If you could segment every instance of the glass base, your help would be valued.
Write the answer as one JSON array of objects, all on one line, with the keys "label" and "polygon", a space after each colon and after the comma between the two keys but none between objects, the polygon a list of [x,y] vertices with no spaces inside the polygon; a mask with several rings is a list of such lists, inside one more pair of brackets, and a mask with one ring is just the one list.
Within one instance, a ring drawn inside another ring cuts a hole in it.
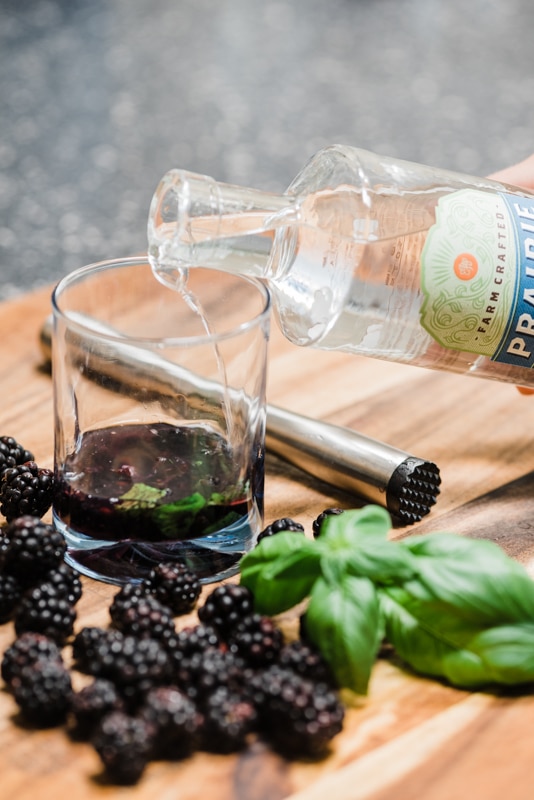
[{"label": "glass base", "polygon": [[72,530],[54,513],[53,520],[55,527],[64,536],[67,546],[66,561],[81,573],[95,579],[118,585],[141,582],[158,563],[165,562],[181,563],[194,573],[202,583],[216,582],[237,574],[240,560],[252,547],[260,527],[261,520],[244,517],[216,533],[194,539],[157,542],[146,542],[130,540],[114,541],[98,540]]}]

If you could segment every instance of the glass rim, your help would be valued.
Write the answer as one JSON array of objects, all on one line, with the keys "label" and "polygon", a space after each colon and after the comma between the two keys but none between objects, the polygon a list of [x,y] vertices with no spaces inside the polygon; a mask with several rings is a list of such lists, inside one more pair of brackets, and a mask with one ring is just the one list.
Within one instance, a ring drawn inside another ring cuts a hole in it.
[{"label": "glass rim", "polygon": [[188,271],[204,271],[224,275],[239,282],[244,282],[255,288],[263,301],[261,309],[243,322],[219,333],[207,333],[183,336],[153,337],[125,334],[114,328],[89,317],[85,320],[81,313],[64,310],[61,306],[61,296],[66,289],[88,275],[120,267],[146,265],[152,272],[154,281],[172,291],[171,287],[160,281],[154,273],[147,255],[108,259],[82,266],[70,272],[58,281],[51,294],[51,301],[54,320],[60,319],[73,330],[82,335],[87,331],[92,338],[120,342],[138,342],[144,346],[161,348],[162,344],[169,347],[191,347],[233,339],[269,320],[272,302],[271,293],[265,282],[256,277],[232,273],[215,268],[200,265],[188,267]]}]

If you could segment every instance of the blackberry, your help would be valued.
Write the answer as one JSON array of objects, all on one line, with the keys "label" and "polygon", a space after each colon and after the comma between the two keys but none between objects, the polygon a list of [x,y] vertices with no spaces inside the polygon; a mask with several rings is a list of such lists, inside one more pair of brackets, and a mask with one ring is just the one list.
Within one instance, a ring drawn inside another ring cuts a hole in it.
[{"label": "blackberry", "polygon": [[128,785],[135,784],[141,777],[149,761],[152,749],[152,733],[148,724],[143,720],[129,715],[122,711],[114,711],[103,717],[94,734],[91,741],[102,762],[108,777],[112,782]]},{"label": "blackberry", "polygon": [[280,667],[291,669],[303,677],[319,682],[335,686],[335,680],[329,666],[319,651],[310,644],[299,640],[295,640],[285,644],[281,650],[277,662]]},{"label": "blackberry", "polygon": [[66,562],[61,562],[59,565],[45,574],[39,583],[46,583],[52,585],[57,592],[58,596],[64,597],[71,605],[75,605],[82,596],[82,584],[80,574]]},{"label": "blackberry", "polygon": [[34,456],[31,452],[27,450],[12,437],[8,436],[0,436],[0,478],[6,470],[29,461],[33,461]]},{"label": "blackberry", "polygon": [[154,730],[154,754],[159,758],[181,758],[193,752],[198,747],[203,718],[196,705],[187,695],[175,686],[160,686],[148,691],[138,715]]},{"label": "blackberry", "polygon": [[6,528],[5,526],[0,529],[0,567],[3,567],[5,553],[6,553],[9,546],[9,538],[6,532]]},{"label": "blackberry", "polygon": [[274,748],[291,757],[317,758],[325,755],[332,738],[342,730],[344,715],[344,709],[336,692],[326,684],[308,680],[289,669],[273,666],[268,669],[256,674],[251,682],[259,715],[259,723],[262,733]]},{"label": "blackberry", "polygon": [[61,534],[51,525],[44,523],[37,516],[25,515],[14,520],[5,527],[4,534],[7,540],[3,555],[3,563],[4,571],[15,576],[25,585],[31,585],[45,576],[47,572],[56,568],[62,563],[66,548],[65,540]]},{"label": "blackberry", "polygon": [[[170,656],[173,673],[185,676],[188,674],[190,659],[197,654],[201,654],[209,649],[219,647],[220,643],[220,639],[215,629],[199,623],[198,625],[188,626],[177,632],[173,638],[165,642],[166,648]],[[183,681],[188,680],[184,676]]]},{"label": "blackberry", "polygon": [[175,635],[176,631],[172,612],[154,597],[149,595],[142,597],[135,597],[131,603],[121,602],[117,604],[112,602],[109,611],[113,627],[127,635],[131,635],[141,638],[152,638],[165,642],[169,640]]},{"label": "blackberry", "polygon": [[201,592],[201,583],[197,576],[181,563],[160,563],[150,573],[147,580],[147,589],[152,594],[162,603],[170,608],[176,616],[189,613],[194,609]]},{"label": "blackberry", "polygon": [[11,620],[20,601],[22,593],[22,588],[18,580],[12,575],[0,573],[0,625]]},{"label": "blackberry", "polygon": [[318,517],[313,521],[312,526],[312,531],[314,538],[318,538],[320,534],[322,525],[325,519],[329,516],[343,514],[343,509],[335,507],[331,507],[326,509],[318,515]]},{"label": "blackberry", "polygon": [[72,689],[70,674],[65,665],[60,660],[47,658],[39,660],[23,668],[20,672],[19,678],[13,684],[13,696],[25,719],[29,722],[40,727],[47,727],[61,724],[65,719],[69,708]]},{"label": "blackberry", "polygon": [[144,582],[139,583],[125,583],[116,593],[113,598],[112,605],[118,614],[122,608],[129,608],[141,599],[147,598],[147,591]]},{"label": "blackberry", "polygon": [[128,635],[122,637],[120,652],[114,652],[114,658],[109,660],[106,664],[106,672],[105,676],[115,683],[121,695],[128,703],[130,708],[135,707],[142,700],[149,690],[156,686],[168,683],[170,676],[170,661],[167,653],[163,646],[158,640],[146,638],[141,639]]},{"label": "blackberry", "polygon": [[377,658],[382,659],[391,659],[395,654],[395,649],[391,642],[390,642],[385,638],[383,638],[379,646],[377,654]]},{"label": "blackberry", "polygon": [[102,678],[96,678],[93,682],[83,687],[80,691],[73,693],[70,704],[71,730],[78,738],[87,739],[91,736],[102,718],[113,711],[125,711],[124,702],[120,696],[116,687],[112,682]]},{"label": "blackberry", "polygon": [[221,644],[220,638],[216,630],[210,626],[202,624],[196,624],[198,625],[188,626],[177,632],[174,642],[173,651],[176,655],[177,660],[187,659],[196,653],[201,653],[208,649],[215,648]]},{"label": "blackberry", "polygon": [[1,663],[1,675],[7,686],[11,688],[15,682],[20,682],[20,677],[23,669],[34,664],[39,661],[52,660],[62,662],[62,656],[61,651],[57,643],[43,634],[34,632],[22,633],[5,651]]},{"label": "blackberry", "polygon": [[136,604],[141,600],[144,600],[148,595],[143,581],[142,583],[127,583],[122,586],[118,592],[116,592],[110,605],[109,611],[112,621],[115,616],[118,620],[132,608]]},{"label": "blackberry", "polygon": [[251,591],[245,585],[228,583],[219,585],[208,595],[205,602],[198,610],[198,616],[201,622],[215,628],[223,639],[239,621],[253,612],[253,605],[254,599]]},{"label": "blackberry", "polygon": [[188,659],[183,661],[178,669],[174,671],[174,681],[189,697],[197,702],[200,708],[209,696],[219,687],[224,685],[231,689],[238,690],[246,686],[248,678],[245,662],[238,656],[230,651],[217,648],[209,648],[204,651],[195,653]]},{"label": "blackberry", "polygon": [[29,461],[5,470],[0,483],[0,513],[4,515],[8,522],[24,515],[30,515],[41,518],[48,511],[52,504],[54,489],[54,474],[52,470],[40,467],[33,461]]},{"label": "blackberry", "polygon": [[76,615],[75,607],[64,597],[60,595],[54,585],[47,583],[43,583],[28,590],[22,598],[16,611],[14,619],[15,631],[19,635],[27,631],[33,631],[42,633],[59,643],[63,643],[72,634]]},{"label": "blackberry", "polygon": [[246,617],[238,623],[229,636],[228,642],[231,651],[236,652],[252,666],[266,666],[276,661],[284,643],[283,633],[270,617],[255,613]]},{"label": "blackberry", "polygon": [[299,523],[290,518],[285,517],[276,520],[269,525],[265,527],[257,537],[257,544],[263,539],[281,532],[293,532],[304,533],[304,527]]},{"label": "blackberry", "polygon": [[122,649],[124,636],[120,631],[93,626],[84,626],[74,637],[72,643],[72,656],[77,669],[95,677],[108,677],[113,671],[113,666],[116,658]]},{"label": "blackberry", "polygon": [[205,705],[205,713],[203,746],[208,750],[220,753],[236,752],[244,747],[251,733],[255,730],[257,722],[257,711],[252,701],[238,692],[232,690],[225,686],[219,686],[208,698]]}]

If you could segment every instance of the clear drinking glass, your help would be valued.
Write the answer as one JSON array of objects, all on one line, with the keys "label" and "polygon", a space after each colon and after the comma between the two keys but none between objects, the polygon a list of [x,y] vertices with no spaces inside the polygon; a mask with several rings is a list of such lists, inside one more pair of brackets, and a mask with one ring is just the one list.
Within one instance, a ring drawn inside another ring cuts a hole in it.
[{"label": "clear drinking glass", "polygon": [[207,583],[236,573],[241,556],[251,548],[261,527],[263,511],[266,363],[270,316],[270,295],[263,282],[197,266],[186,272],[179,291],[158,282],[145,258],[131,258],[88,265],[61,280],[54,292],[53,372],[55,407],[55,470],[58,490],[53,505],[54,523],[67,539],[68,559],[82,573],[117,584],[142,579],[157,562],[170,561],[184,563]]}]

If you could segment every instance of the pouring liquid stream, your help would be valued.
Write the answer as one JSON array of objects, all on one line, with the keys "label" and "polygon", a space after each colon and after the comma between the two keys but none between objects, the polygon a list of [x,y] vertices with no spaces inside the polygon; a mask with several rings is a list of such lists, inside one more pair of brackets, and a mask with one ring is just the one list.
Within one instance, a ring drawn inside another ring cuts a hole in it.
[{"label": "pouring liquid stream", "polygon": [[204,310],[200,300],[188,285],[188,269],[183,267],[174,269],[172,273],[166,273],[165,285],[179,293],[185,303],[198,317],[202,326],[209,337],[213,337],[212,342],[214,356],[217,372],[217,380],[221,388],[221,406],[226,428],[225,436],[232,447],[237,446],[237,441],[233,416],[229,409],[231,408],[230,389],[228,385],[227,371],[215,336],[215,332]]}]

